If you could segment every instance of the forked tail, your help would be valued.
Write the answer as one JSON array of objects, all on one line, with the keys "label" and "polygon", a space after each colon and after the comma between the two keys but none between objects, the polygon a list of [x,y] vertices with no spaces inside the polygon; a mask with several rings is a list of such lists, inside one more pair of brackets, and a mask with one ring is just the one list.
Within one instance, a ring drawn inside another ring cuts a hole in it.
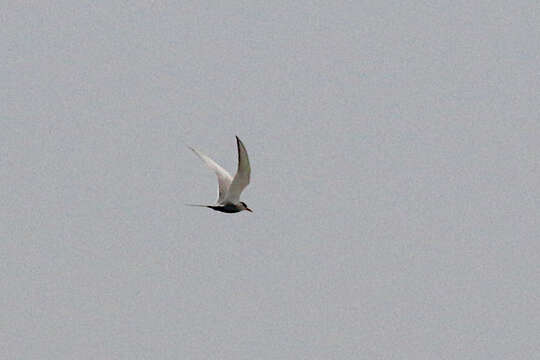
[{"label": "forked tail", "polygon": [[198,207],[206,207],[211,208],[211,206],[210,205],[194,204],[184,204],[185,206]]}]

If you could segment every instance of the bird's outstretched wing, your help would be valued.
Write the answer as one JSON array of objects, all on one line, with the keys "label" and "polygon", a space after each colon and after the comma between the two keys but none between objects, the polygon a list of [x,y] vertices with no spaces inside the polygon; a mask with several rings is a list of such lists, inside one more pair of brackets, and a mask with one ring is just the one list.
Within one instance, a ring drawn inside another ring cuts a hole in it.
[{"label": "bird's outstretched wing", "polygon": [[237,141],[238,155],[238,168],[237,172],[232,181],[228,189],[225,199],[226,202],[237,203],[239,200],[241,192],[247,187],[250,181],[250,176],[251,170],[248,155],[244,145],[240,139],[236,136]]},{"label": "bird's outstretched wing", "polygon": [[217,202],[218,204],[222,203],[225,199],[227,193],[233,179],[231,175],[223,168],[210,158],[197,150],[193,148],[189,147],[196,155],[204,161],[206,165],[216,173],[218,180],[218,195]]}]

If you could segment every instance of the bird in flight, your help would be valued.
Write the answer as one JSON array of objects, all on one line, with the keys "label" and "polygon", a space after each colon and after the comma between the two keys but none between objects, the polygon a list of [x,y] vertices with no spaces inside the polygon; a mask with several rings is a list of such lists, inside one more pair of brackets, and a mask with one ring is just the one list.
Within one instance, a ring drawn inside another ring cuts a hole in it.
[{"label": "bird in flight", "polygon": [[217,176],[218,182],[218,196],[216,205],[185,204],[189,206],[207,207],[217,211],[228,213],[236,213],[245,210],[253,212],[244,202],[239,201],[241,192],[246,188],[250,181],[250,176],[251,170],[247,152],[244,145],[240,139],[236,136],[238,152],[238,168],[234,178],[223,168],[210,158],[192,147],[189,147],[210,169],[214,171]]}]

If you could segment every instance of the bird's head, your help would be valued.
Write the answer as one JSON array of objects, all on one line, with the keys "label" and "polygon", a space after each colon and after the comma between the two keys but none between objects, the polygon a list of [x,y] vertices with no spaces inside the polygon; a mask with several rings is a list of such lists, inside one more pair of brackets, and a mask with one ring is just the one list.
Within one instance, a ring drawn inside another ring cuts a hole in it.
[{"label": "bird's head", "polygon": [[243,202],[240,202],[241,206],[242,206],[242,210],[246,210],[250,212],[254,212]]}]

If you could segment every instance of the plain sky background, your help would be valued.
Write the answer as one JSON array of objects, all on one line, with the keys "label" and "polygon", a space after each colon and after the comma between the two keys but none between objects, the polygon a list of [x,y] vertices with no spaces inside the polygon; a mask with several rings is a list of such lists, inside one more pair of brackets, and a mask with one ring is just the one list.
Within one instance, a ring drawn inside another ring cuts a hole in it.
[{"label": "plain sky background", "polygon": [[[535,359],[540,351],[540,248],[539,203],[540,105],[540,6],[537,1],[226,1],[222,2],[64,1],[10,1],[1,6],[0,119],[0,359]],[[214,202],[217,179],[185,145],[195,146],[234,173],[236,165],[235,134],[245,142],[252,164],[252,182],[241,197],[255,212],[230,215],[182,205],[186,203]]]}]

